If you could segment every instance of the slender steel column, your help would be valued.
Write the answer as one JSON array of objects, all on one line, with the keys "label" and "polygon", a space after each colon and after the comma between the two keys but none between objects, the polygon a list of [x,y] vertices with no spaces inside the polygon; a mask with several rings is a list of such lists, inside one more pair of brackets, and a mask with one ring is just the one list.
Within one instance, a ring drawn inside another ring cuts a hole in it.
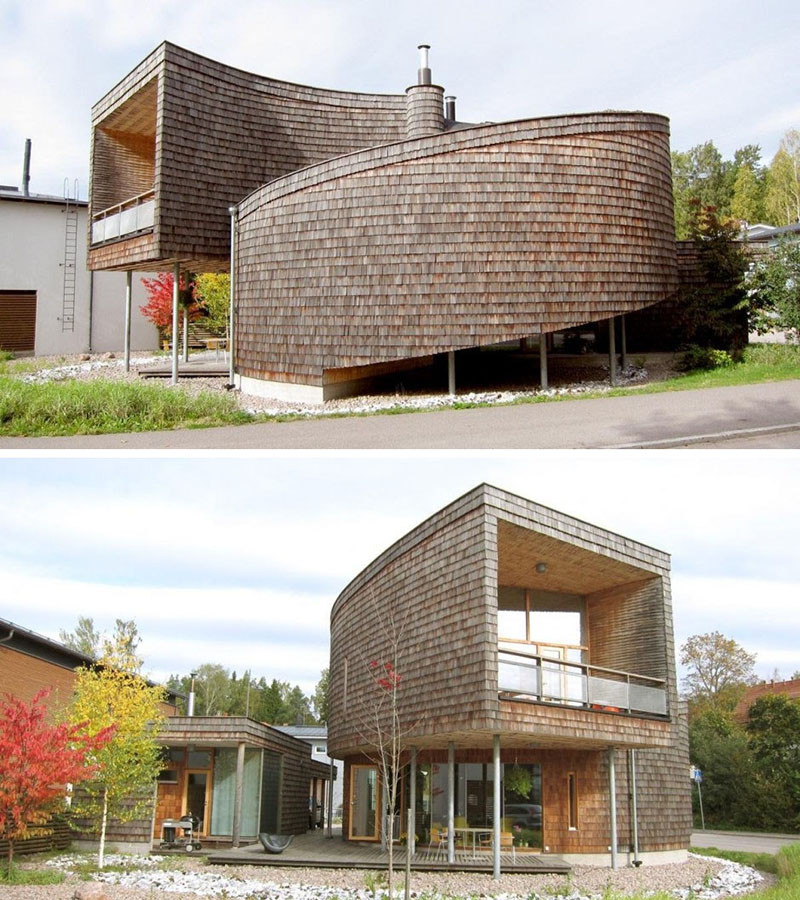
[{"label": "slender steel column", "polygon": [[627,359],[626,320],[625,313],[620,315],[621,339],[621,368],[624,372],[628,364]]},{"label": "slender steel column", "polygon": [[636,772],[636,749],[629,750],[630,758],[631,780],[633,833],[634,853],[634,866],[640,865],[639,854],[638,815],[638,806]]},{"label": "slender steel column", "polygon": [[451,396],[455,395],[456,391],[455,366],[455,355],[454,351],[448,351],[448,392]]},{"label": "slender steel column", "polygon": [[493,776],[494,780],[493,789],[493,879],[499,880],[501,872],[500,864],[501,824],[501,773],[500,750],[500,735],[496,733],[493,737]]},{"label": "slender steel column", "polygon": [[235,795],[233,815],[233,822],[232,845],[235,849],[240,845],[243,796],[243,785],[245,750],[245,746],[244,742],[239,742],[237,749],[237,757],[235,779]]},{"label": "slender steel column", "polygon": [[455,785],[455,747],[452,741],[448,745],[448,818],[447,822],[448,842],[448,863],[453,864],[455,860],[454,825]]},{"label": "slender steel column", "polygon": [[413,856],[415,852],[415,840],[416,840],[414,819],[416,808],[417,753],[417,746],[412,746],[410,750],[410,770],[409,803],[411,814],[407,823],[407,842],[409,854]]},{"label": "slender steel column", "polygon": [[130,371],[131,320],[132,292],[132,271],[128,270],[126,274],[125,316],[124,319],[124,347],[123,351],[124,357],[124,368],[126,372]]},{"label": "slender steel column", "polygon": [[611,860],[611,865],[612,869],[617,869],[617,845],[618,841],[617,832],[616,786],[615,759],[615,751],[613,747],[608,749],[609,777],[610,828]]},{"label": "slender steel column", "polygon": [[180,272],[180,264],[175,262],[173,272],[173,305],[172,328],[172,374],[171,383],[174,385],[178,383],[179,349],[178,336],[179,338],[179,294]]},{"label": "slender steel column", "polygon": [[328,785],[328,810],[326,834],[327,839],[332,837],[333,796],[334,788],[334,781],[336,770],[333,759],[331,758]]},{"label": "slender steel column", "polygon": [[613,317],[609,319],[609,361],[610,383],[613,387],[617,383],[616,370],[616,358],[615,335],[615,320]]},{"label": "slender steel column", "polygon": [[548,371],[547,344],[546,335],[542,332],[539,339],[540,371],[540,385],[541,389],[548,389]]}]

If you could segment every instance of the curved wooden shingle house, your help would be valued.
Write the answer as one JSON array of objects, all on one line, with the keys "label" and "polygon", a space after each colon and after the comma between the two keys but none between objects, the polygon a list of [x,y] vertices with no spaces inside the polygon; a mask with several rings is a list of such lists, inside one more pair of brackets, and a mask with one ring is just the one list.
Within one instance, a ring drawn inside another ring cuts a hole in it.
[{"label": "curved wooden shingle house", "polygon": [[[686,713],[677,696],[668,554],[487,485],[481,485],[430,517],[382,553],[341,592],[331,613],[329,754],[344,761],[343,837],[352,841],[379,841],[386,833],[385,798],[375,754],[379,736],[371,724],[382,695],[373,671],[389,662],[401,678],[397,694],[398,728],[403,748],[401,798],[396,808],[395,835],[408,832],[407,809],[414,809],[418,849],[437,848],[445,831],[451,859],[462,839],[500,848],[514,839],[516,853],[554,854],[569,861],[620,864],[676,861],[685,857],[691,831]],[[385,701],[380,714],[384,739],[391,734]],[[498,770],[502,784],[495,800],[494,783]]]},{"label": "curved wooden shingle house", "polygon": [[[164,43],[93,108],[90,267],[99,269],[212,271],[233,267],[235,278],[235,355],[238,384],[253,393],[318,400],[346,392],[373,375],[428,364],[436,355],[550,334],[564,328],[616,317],[664,300],[677,290],[668,122],[663,116],[637,112],[604,112],[470,126],[444,117],[443,89],[429,83],[429,68],[403,96],[347,93],[294,85],[245,73]],[[235,210],[233,255],[229,207]]]}]

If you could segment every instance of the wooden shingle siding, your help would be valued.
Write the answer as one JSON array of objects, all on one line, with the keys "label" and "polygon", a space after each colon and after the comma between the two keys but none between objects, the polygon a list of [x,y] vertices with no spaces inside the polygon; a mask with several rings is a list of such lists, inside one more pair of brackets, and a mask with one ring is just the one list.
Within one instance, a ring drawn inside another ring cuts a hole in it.
[{"label": "wooden shingle siding", "polygon": [[37,298],[36,291],[11,291],[1,290],[0,295],[0,350],[4,350],[19,353],[33,353],[35,345]]},{"label": "wooden shingle siding", "polygon": [[[350,93],[296,85],[254,75],[214,61],[165,42],[93,108],[94,165],[107,165],[97,136],[109,122],[127,121],[126,110],[137,103],[137,93],[157,76],[158,86],[154,164],[156,199],[156,227],[150,262],[138,260],[137,268],[166,268],[165,261],[178,259],[194,271],[228,267],[230,224],[228,208],[265,183],[287,173],[331,157],[402,138],[406,130],[405,96]],[[137,175],[123,165],[116,173],[114,185],[107,185],[108,169],[93,169],[91,210],[96,213],[110,196],[117,197],[125,180],[133,186]],[[123,261],[111,253],[89,250],[91,268],[115,268]],[[125,239],[112,244],[124,253]]]},{"label": "wooden shingle siding", "polygon": [[322,385],[325,369],[366,365],[491,344],[613,316],[659,302],[677,289],[668,137],[665,119],[643,114],[596,114],[470,128],[352,154],[273,181],[241,204],[239,245],[239,372],[248,377]]},{"label": "wooden shingle siding", "polygon": [[[446,761],[446,744],[455,743],[457,761],[488,762],[493,735],[499,734],[504,761],[541,762],[546,842],[552,852],[605,853],[609,842],[608,748],[617,748],[618,802],[620,806],[620,849],[629,843],[627,749],[637,749],[641,843],[643,851],[685,849],[690,831],[688,780],[688,736],[685,711],[677,696],[668,554],[487,485],[481,485],[439,511],[392,545],[352,580],[335,601],[331,616],[329,753],[345,760],[345,798],[351,766],[369,754],[370,734],[364,723],[378,691],[369,674],[370,661],[386,662],[388,647],[384,632],[390,615],[405,625],[397,667],[400,676],[399,713],[405,746],[420,747],[420,760]],[[623,710],[589,708],[503,698],[498,691],[497,585],[529,585],[533,577],[541,590],[579,593],[586,601],[590,664],[665,680],[667,716],[629,715]],[[580,793],[578,833],[568,831],[565,776],[576,772]],[[545,571],[534,574],[539,560],[548,562]]]}]

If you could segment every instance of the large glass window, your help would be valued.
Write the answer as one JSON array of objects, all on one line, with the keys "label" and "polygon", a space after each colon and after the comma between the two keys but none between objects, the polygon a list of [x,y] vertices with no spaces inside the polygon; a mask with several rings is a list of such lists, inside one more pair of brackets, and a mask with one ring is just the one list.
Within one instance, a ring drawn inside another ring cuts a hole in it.
[{"label": "large glass window", "polygon": [[379,783],[377,766],[358,765],[351,767],[350,839],[377,840],[379,836]]},{"label": "large glass window", "polygon": [[[221,748],[215,752],[211,825],[211,833],[215,835],[230,835],[233,831],[233,814],[235,799],[236,766],[237,750],[230,748]],[[258,829],[261,777],[261,751],[254,748],[246,748],[245,753],[243,780],[243,792],[241,834],[245,836],[257,836]]]}]

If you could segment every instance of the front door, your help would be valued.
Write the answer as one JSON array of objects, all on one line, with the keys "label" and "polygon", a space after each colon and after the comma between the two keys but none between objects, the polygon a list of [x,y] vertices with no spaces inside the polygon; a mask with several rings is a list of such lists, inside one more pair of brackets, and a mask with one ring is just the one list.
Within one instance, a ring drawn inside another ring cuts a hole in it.
[{"label": "front door", "polygon": [[190,813],[199,819],[199,833],[203,835],[208,834],[209,792],[211,779],[209,771],[189,770],[186,773],[186,785],[184,803],[185,815]]},{"label": "front door", "polygon": [[353,840],[368,840],[375,841],[379,840],[380,811],[380,787],[377,767],[372,765],[355,765],[351,767],[349,838]]}]

